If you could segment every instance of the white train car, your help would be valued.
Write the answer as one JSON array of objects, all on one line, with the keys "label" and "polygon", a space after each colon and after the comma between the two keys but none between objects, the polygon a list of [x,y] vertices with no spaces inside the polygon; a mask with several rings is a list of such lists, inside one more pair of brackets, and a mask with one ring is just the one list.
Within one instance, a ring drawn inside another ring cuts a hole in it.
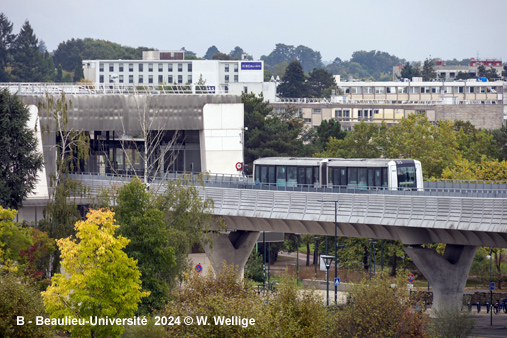
[{"label": "white train car", "polygon": [[408,190],[423,190],[423,180],[422,169],[420,161],[408,159],[351,159],[329,158],[303,158],[275,157],[273,158],[261,158],[254,161],[254,180],[256,184],[265,184],[286,187],[345,187],[351,189],[373,189]]}]

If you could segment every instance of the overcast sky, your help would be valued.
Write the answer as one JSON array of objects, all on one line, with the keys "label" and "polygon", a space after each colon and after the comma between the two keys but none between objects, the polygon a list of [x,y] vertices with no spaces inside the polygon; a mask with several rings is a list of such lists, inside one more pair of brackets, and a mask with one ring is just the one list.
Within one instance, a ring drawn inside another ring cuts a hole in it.
[{"label": "overcast sky", "polygon": [[55,50],[59,44],[72,38],[87,38],[102,39],[133,47],[145,46],[161,50],[176,50],[184,47],[202,57],[210,46],[215,45],[222,52],[229,53],[235,46],[239,46],[256,59],[271,52],[277,43],[306,46],[320,52],[324,61],[339,57],[343,60],[349,60],[353,52],[359,50],[379,50],[413,61],[419,61],[431,56],[445,59],[478,57],[483,58],[500,58],[507,63],[506,27],[507,0],[490,0],[486,2],[474,0],[261,0],[254,1],[222,0],[164,0],[89,0],[85,1],[65,0],[0,0],[0,9],[14,25],[14,33],[18,33],[25,20],[29,21],[39,39],[44,41],[49,51]]}]

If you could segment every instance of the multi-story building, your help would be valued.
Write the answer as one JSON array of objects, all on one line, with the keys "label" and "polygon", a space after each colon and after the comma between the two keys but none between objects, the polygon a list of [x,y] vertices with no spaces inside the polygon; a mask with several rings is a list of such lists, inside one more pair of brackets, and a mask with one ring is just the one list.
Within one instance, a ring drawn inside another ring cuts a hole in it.
[{"label": "multi-story building", "polygon": [[274,99],[275,93],[275,83],[264,82],[264,68],[263,61],[231,60],[185,60],[183,51],[149,51],[143,53],[143,60],[83,60],[84,79],[95,84],[134,85],[176,85],[194,84],[205,85],[212,90],[234,94],[239,94],[243,92],[253,92],[257,94],[263,93],[265,98]]},{"label": "multi-story building", "polygon": [[345,129],[350,129],[356,124],[362,121],[373,123],[380,123],[395,124],[412,113],[425,113],[431,121],[443,120],[460,120],[469,121],[478,128],[495,129],[500,128],[507,116],[503,96],[507,91],[507,85],[504,81],[487,82],[457,81],[455,82],[338,82],[339,95],[327,99],[291,98],[279,98],[270,104],[276,112],[291,106],[297,109],[309,127],[318,127],[323,120],[334,119],[338,120]]},{"label": "multi-story building", "polygon": [[[487,70],[491,68],[495,69],[498,76],[500,79],[503,69],[502,60],[496,58],[480,59],[471,58],[468,65],[453,65],[447,66],[443,60],[437,57],[434,61],[435,61],[434,69],[437,75],[438,79],[443,79],[447,81],[453,81],[460,72],[468,74],[472,77],[478,77],[478,68],[483,65]],[[397,65],[393,67],[393,79],[401,79],[401,72],[404,66],[405,65]]]}]

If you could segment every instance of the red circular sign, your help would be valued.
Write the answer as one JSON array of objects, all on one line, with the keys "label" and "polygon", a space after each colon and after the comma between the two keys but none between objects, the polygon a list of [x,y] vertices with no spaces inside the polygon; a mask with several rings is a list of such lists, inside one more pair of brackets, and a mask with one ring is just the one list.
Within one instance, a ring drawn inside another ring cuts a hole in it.
[{"label": "red circular sign", "polygon": [[243,169],[243,163],[241,162],[237,162],[235,166],[238,171]]},{"label": "red circular sign", "polygon": [[195,267],[195,271],[198,273],[202,272],[202,268],[201,264],[197,264]]},{"label": "red circular sign", "polygon": [[414,275],[412,274],[408,274],[408,281],[411,283],[413,283],[415,279]]}]

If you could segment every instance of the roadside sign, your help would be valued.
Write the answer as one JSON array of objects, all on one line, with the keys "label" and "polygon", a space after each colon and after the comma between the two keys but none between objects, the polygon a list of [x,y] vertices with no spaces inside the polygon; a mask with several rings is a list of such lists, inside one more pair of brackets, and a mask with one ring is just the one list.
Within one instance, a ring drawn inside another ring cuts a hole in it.
[{"label": "roadside sign", "polygon": [[340,285],[340,278],[338,277],[339,278],[335,278],[334,281],[334,285],[336,286]]},{"label": "roadside sign", "polygon": [[411,283],[413,283],[415,279],[414,275],[411,273],[409,274],[408,275],[408,281]]},{"label": "roadside sign", "polygon": [[495,290],[495,284],[496,283],[492,282],[490,284],[490,289],[491,291]]},{"label": "roadside sign", "polygon": [[195,271],[198,273],[202,272],[202,268],[201,264],[197,264],[195,267]]}]

